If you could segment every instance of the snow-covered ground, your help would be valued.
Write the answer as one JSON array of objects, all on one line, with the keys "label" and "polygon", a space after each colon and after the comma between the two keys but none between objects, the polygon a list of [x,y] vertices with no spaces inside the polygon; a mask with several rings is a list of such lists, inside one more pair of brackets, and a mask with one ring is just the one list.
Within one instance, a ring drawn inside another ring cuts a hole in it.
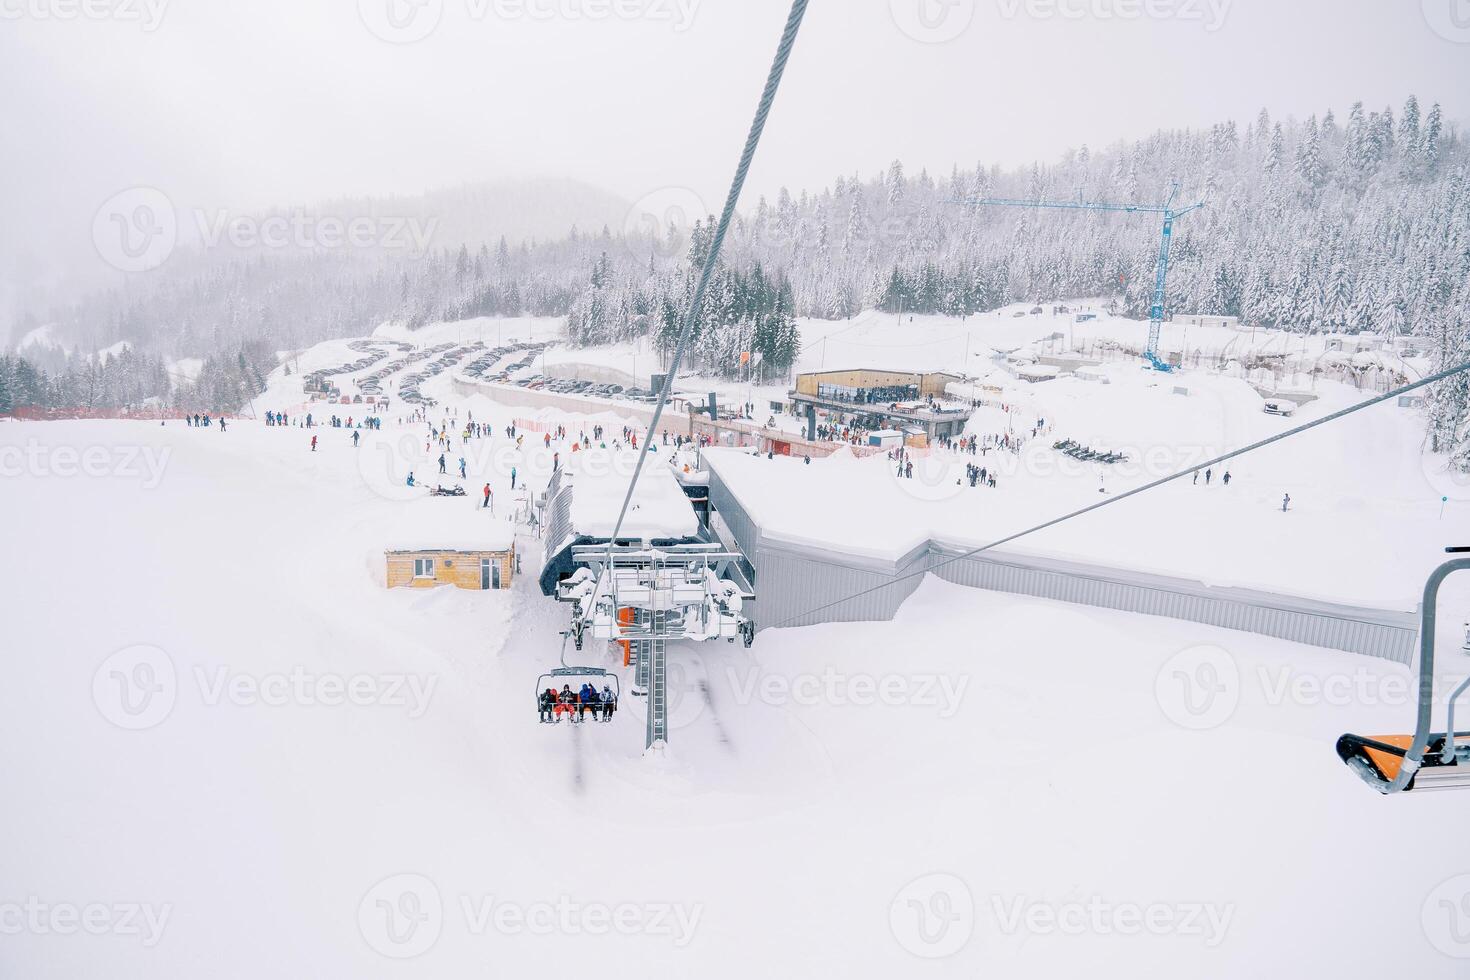
[{"label": "snow-covered ground", "polygon": [[[1336,761],[1331,744],[1342,731],[1399,731],[1412,721],[1407,668],[1219,629],[925,583],[893,622],[763,632],[752,649],[723,644],[672,650],[672,749],[665,761],[643,759],[642,713],[631,696],[610,725],[541,727],[532,702],[540,672],[557,664],[566,613],[536,589],[540,542],[522,535],[523,573],[509,592],[385,590],[381,548],[407,498],[406,469],[435,480],[437,449],[395,413],[355,450],[346,430],[277,428],[242,419],[224,431],[138,422],[0,423],[0,506],[7,515],[5,566],[7,684],[0,686],[0,765],[9,803],[0,813],[0,973],[23,977],[528,976],[565,966],[611,976],[951,976],[1240,977],[1268,956],[1281,975],[1459,977],[1469,956],[1470,846],[1453,833],[1458,796],[1377,797]],[[1379,563],[1423,563],[1429,543],[1410,417],[1386,407],[1313,450],[1242,466],[1230,491],[1179,486],[1133,524],[1121,555],[1144,566],[1230,546],[1221,528],[1293,521],[1251,566],[1294,568],[1292,553],[1327,541],[1341,581],[1357,582]],[[978,508],[968,488],[936,504],[899,487],[882,461],[813,463],[786,482],[782,461],[751,460],[789,505],[772,515],[815,534],[827,490],[880,503],[856,538],[939,522],[975,532],[1096,494],[1095,476],[1009,478]],[[1108,387],[1056,381],[1033,391],[1062,436],[1227,443],[1285,423],[1259,415],[1236,388],[1196,381],[1189,397],[1118,381]],[[550,454],[534,431],[518,450],[501,428],[528,412],[450,396],[446,375],[424,384],[446,414],[488,423],[492,437],[450,450],[468,460],[466,512],[485,481],[506,514],[510,467],[536,487],[550,476]],[[271,381],[270,398],[300,400],[300,373],[360,357],[343,346],[317,347]],[[1292,516],[1270,506],[1287,474],[1306,487]],[[579,432],[599,419],[537,414]],[[588,650],[583,659],[616,669],[617,652]],[[1446,674],[1470,672],[1470,659],[1446,652]],[[608,448],[606,466],[627,467],[632,450]],[[1226,550],[1236,574],[1250,549]],[[1466,607],[1457,588],[1446,618]]]},{"label": "snow-covered ground", "polygon": [[[718,453],[720,470],[768,534],[894,558],[932,537],[975,547],[1096,502],[1101,498],[1183,470],[1356,403],[1364,396],[1348,387],[1323,382],[1318,398],[1290,419],[1264,414],[1259,395],[1242,381],[1197,373],[1166,377],[1121,364],[1108,366],[1111,385],[1064,378],[1038,386],[1016,383],[998,397],[1014,409],[981,408],[968,430],[981,437],[1010,434],[1026,441],[1019,453],[996,450],[974,456],[939,450],[915,461],[913,478],[901,478],[886,455],[857,460],[846,452],[805,466],[800,459],[752,457],[730,449]],[[1442,462],[1421,452],[1422,420],[1417,413],[1387,403],[1215,468],[1196,483],[1189,478],[1008,546],[1010,550],[1196,578],[1219,584],[1254,586],[1337,601],[1413,609],[1427,572],[1470,523],[1470,487],[1445,475]],[[1129,454],[1129,462],[1115,465],[1077,462],[1052,448],[1061,439]],[[965,465],[985,466],[997,479],[997,488],[969,487]],[[1044,418],[1049,431],[1033,438],[1033,427]],[[1286,493],[1293,500],[1288,513],[1280,511]]]}]

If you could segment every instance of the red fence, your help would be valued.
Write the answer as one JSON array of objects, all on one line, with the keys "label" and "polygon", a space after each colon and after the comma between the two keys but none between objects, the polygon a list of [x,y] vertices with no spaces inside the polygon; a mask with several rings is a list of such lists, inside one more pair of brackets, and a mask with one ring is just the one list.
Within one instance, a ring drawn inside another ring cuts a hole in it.
[{"label": "red fence", "polygon": [[[82,420],[99,419],[156,421],[164,419],[180,420],[188,416],[205,413],[186,413],[182,409],[168,408],[108,408],[17,406],[10,411],[0,413],[0,417],[9,417],[27,421],[48,420]],[[212,418],[219,418],[219,413],[210,412]]]}]

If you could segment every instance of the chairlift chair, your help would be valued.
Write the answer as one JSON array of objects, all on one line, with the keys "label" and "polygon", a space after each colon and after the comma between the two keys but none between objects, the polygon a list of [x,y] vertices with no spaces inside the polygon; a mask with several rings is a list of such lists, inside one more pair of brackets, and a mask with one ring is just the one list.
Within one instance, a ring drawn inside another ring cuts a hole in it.
[{"label": "chairlift chair", "polygon": [[[613,694],[613,714],[621,705],[621,685],[617,674],[602,668],[569,666],[554,669],[542,674],[538,680],[534,695],[539,718],[542,711],[541,695],[548,689],[556,691],[559,695],[564,686],[569,687],[574,694],[578,693],[583,683],[590,683],[600,694],[603,688],[610,686]],[[552,723],[559,722],[565,713],[573,723],[584,720],[583,709],[579,703],[567,707],[559,703],[553,708]]]},{"label": "chairlift chair", "polygon": [[1470,687],[1470,677],[1460,684],[1449,698],[1445,732],[1430,732],[1433,703],[1436,612],[1438,593],[1443,582],[1452,572],[1470,570],[1470,547],[1448,548],[1446,553],[1462,555],[1441,565],[1431,575],[1425,587],[1421,615],[1420,646],[1420,678],[1416,728],[1412,735],[1359,736],[1345,733],[1336,744],[1337,756],[1366,782],[1385,795],[1416,790],[1470,788],[1470,732],[1455,732],[1455,703]]}]

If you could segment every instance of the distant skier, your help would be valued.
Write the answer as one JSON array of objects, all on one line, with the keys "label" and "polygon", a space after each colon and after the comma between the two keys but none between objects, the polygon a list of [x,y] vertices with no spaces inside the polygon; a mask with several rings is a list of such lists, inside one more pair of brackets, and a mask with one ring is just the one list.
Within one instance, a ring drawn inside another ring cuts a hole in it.
[{"label": "distant skier", "polygon": [[467,468],[466,461],[462,456],[458,461],[459,470],[461,475],[461,479],[467,478]]},{"label": "distant skier", "polygon": [[226,429],[226,421],[224,416],[222,415],[219,420],[220,424],[220,431],[223,433]]},{"label": "distant skier", "polygon": [[1213,473],[1212,469],[1208,469],[1205,471],[1205,475],[1206,485],[1208,486],[1211,484]]},{"label": "distant skier", "polygon": [[316,452],[317,448],[317,435],[312,435],[310,442],[310,447],[312,453]]},{"label": "distant skier", "polygon": [[516,489],[516,484],[518,473],[516,467],[513,466],[511,470],[511,488],[512,490]]},{"label": "distant skier", "polygon": [[354,448],[356,448],[359,446],[360,436],[360,432],[354,430],[352,438]]},{"label": "distant skier", "polygon": [[1291,499],[1289,493],[1285,494],[1284,495],[1282,503],[1282,512],[1284,513],[1288,511]]},{"label": "distant skier", "polygon": [[483,493],[483,509],[491,509],[493,496],[492,489],[489,483],[484,486]]},{"label": "distant skier", "polygon": [[1222,481],[1223,485],[1228,487],[1232,479],[1232,474],[1228,471],[1226,471],[1223,476]]},{"label": "distant skier", "polygon": [[441,453],[438,459],[439,471],[441,475],[447,474],[447,463],[445,455]]},{"label": "distant skier", "polygon": [[1199,471],[1195,471],[1193,474],[1193,484],[1196,485],[1198,484],[1199,476]]},{"label": "distant skier", "polygon": [[409,487],[414,487],[416,482],[414,474],[410,472],[407,478],[406,485]]}]

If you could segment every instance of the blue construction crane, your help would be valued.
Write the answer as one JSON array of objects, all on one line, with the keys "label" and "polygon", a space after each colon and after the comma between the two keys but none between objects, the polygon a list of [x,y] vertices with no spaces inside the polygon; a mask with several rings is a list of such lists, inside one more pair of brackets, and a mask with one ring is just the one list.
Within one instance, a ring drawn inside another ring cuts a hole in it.
[{"label": "blue construction crane", "polygon": [[1038,208],[1052,208],[1156,214],[1163,215],[1162,239],[1156,272],[1155,290],[1150,310],[1150,324],[1148,344],[1144,357],[1154,369],[1167,372],[1173,368],[1159,356],[1159,346],[1165,308],[1167,269],[1174,223],[1176,219],[1205,206],[1203,202],[1176,209],[1174,203],[1180,189],[1179,182],[1174,182],[1167,202],[1158,205],[1138,204],[1116,204],[1079,201],[1069,202],[1032,201],[1005,199],[982,199],[957,202],[971,206],[987,205]]}]

